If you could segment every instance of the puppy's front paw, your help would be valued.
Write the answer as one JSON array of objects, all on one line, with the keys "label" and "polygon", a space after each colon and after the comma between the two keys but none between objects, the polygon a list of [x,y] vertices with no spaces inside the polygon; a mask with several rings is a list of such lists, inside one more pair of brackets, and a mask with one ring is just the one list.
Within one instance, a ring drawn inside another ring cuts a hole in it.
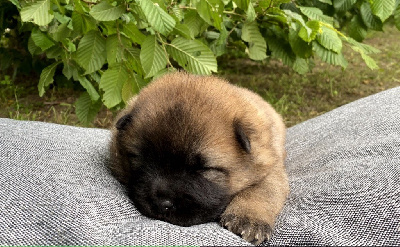
[{"label": "puppy's front paw", "polygon": [[245,240],[255,245],[261,244],[264,240],[269,240],[272,234],[272,227],[268,223],[256,220],[253,220],[246,217],[242,217],[232,214],[227,214],[222,216],[220,223],[224,227],[230,231],[240,236]]}]

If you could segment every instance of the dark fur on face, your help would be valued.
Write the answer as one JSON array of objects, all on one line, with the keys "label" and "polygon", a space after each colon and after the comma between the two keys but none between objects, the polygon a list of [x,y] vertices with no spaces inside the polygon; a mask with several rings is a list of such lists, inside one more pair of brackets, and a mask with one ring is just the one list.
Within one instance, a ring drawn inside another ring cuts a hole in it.
[{"label": "dark fur on face", "polygon": [[183,73],[173,73],[164,76],[151,83],[129,102],[126,108],[118,115],[113,130],[113,136],[110,148],[112,161],[110,167],[113,174],[124,186],[129,197],[139,211],[145,216],[183,226],[189,226],[218,220],[224,227],[256,245],[271,236],[275,220],[282,208],[289,190],[284,166],[285,152],[285,127],[281,118],[261,97],[245,89],[234,86],[219,78],[208,76],[196,76]]},{"label": "dark fur on face", "polygon": [[[201,131],[189,130],[183,125],[187,116],[180,105],[176,105],[158,117],[163,121],[154,121],[160,125],[151,131],[147,128],[141,129],[135,132],[135,137],[138,141],[133,145],[125,139],[127,125],[135,125],[135,117],[131,113],[121,117],[116,126],[119,131],[117,139],[120,150],[127,159],[123,161],[130,169],[126,174],[125,180],[128,195],[141,213],[149,217],[166,221],[177,225],[188,226],[217,220],[225,209],[231,198],[226,189],[206,179],[202,174],[209,172],[219,173],[224,176],[224,171],[207,166],[207,160],[194,144],[202,138]],[[178,133],[188,131],[186,140],[181,140],[183,145],[173,145],[178,142],[177,137],[182,138]]]}]

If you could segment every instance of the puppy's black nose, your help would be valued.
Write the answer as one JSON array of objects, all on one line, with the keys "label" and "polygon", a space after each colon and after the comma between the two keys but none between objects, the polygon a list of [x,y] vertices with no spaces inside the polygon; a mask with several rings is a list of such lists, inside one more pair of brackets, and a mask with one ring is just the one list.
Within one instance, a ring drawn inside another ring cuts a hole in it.
[{"label": "puppy's black nose", "polygon": [[173,203],[170,200],[166,199],[167,200],[163,200],[160,204],[160,208],[162,212],[167,213],[165,212],[170,212],[174,207]]}]

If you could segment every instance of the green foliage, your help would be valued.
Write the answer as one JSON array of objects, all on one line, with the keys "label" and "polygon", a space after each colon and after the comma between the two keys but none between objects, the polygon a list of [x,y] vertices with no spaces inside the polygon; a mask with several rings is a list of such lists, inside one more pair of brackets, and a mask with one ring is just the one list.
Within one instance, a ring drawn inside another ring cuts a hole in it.
[{"label": "green foliage", "polygon": [[242,33],[241,37],[243,41],[248,42],[248,48],[246,51],[251,59],[256,60],[262,60],[266,58],[267,57],[266,53],[267,47],[266,42],[264,38],[260,32],[257,23],[254,21],[250,22],[245,22],[242,28]]},{"label": "green foliage", "polygon": [[22,8],[20,13],[22,22],[32,22],[40,26],[42,26],[46,25],[50,23],[54,17],[54,15],[50,14],[50,10],[51,6],[52,5],[51,0],[45,0],[41,1],[31,2],[28,3]]},{"label": "green foliage", "polygon": [[94,101],[92,99],[88,92],[84,92],[77,100],[75,104],[76,108],[76,113],[78,117],[79,120],[83,123],[89,123],[93,121],[101,107],[101,102],[100,100]]},{"label": "green foliage", "polygon": [[99,31],[95,30],[91,30],[82,37],[79,43],[78,48],[76,54],[76,62],[85,70],[85,74],[89,74],[94,72],[100,70],[106,60],[106,41]]},{"label": "green foliage", "polygon": [[[368,30],[382,31],[383,24],[393,15],[395,25],[400,29],[400,1],[392,0],[252,0],[187,0],[175,1],[153,0],[9,0],[5,4],[6,8],[0,8],[0,17],[5,16],[0,23],[0,36],[6,34],[6,29],[12,27],[7,20],[17,21],[18,25],[15,29],[28,34],[25,38],[25,49],[34,57],[46,57],[48,63],[41,73],[38,89],[42,97],[48,86],[54,82],[53,76],[57,73],[62,73],[66,78],[77,82],[86,90],[76,103],[76,112],[80,120],[85,123],[91,122],[103,103],[107,108],[120,108],[150,80],[172,70],[183,69],[196,74],[210,74],[217,71],[217,57],[238,49],[245,51],[250,59],[263,60],[269,57],[279,59],[299,73],[306,73],[312,69],[314,56],[318,56],[325,62],[343,67],[347,67],[347,62],[341,50],[345,44],[358,53],[369,68],[374,69],[378,67],[370,55],[378,50],[360,43],[366,36]],[[5,10],[11,6],[19,15],[8,15]],[[6,64],[8,57],[0,54],[0,64]]]},{"label": "green foliage", "polygon": [[61,62],[56,62],[43,69],[42,73],[41,73],[39,82],[38,87],[39,94],[41,97],[43,96],[45,92],[45,88],[49,86],[49,85],[53,83],[53,79],[57,65]]},{"label": "green foliage", "polygon": [[168,45],[167,50],[174,60],[178,62],[181,67],[188,71],[198,74],[211,74],[211,71],[217,72],[217,63],[213,53],[208,47],[201,42],[197,40],[188,40],[181,37],[177,37]]},{"label": "green foliage", "polygon": [[146,78],[152,77],[156,74],[161,70],[166,67],[168,61],[162,47],[157,42],[156,36],[152,35],[146,37],[141,46],[140,57],[141,62],[142,60],[142,66],[145,73]]}]

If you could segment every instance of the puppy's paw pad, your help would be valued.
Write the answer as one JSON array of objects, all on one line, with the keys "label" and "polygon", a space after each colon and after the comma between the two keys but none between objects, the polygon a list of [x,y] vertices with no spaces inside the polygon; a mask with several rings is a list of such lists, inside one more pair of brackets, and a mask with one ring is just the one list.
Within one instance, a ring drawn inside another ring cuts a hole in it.
[{"label": "puppy's paw pad", "polygon": [[272,234],[272,227],[267,223],[260,221],[250,219],[246,217],[240,217],[232,214],[222,216],[220,224],[230,231],[240,236],[245,240],[255,245],[261,244],[265,240],[269,240]]}]

